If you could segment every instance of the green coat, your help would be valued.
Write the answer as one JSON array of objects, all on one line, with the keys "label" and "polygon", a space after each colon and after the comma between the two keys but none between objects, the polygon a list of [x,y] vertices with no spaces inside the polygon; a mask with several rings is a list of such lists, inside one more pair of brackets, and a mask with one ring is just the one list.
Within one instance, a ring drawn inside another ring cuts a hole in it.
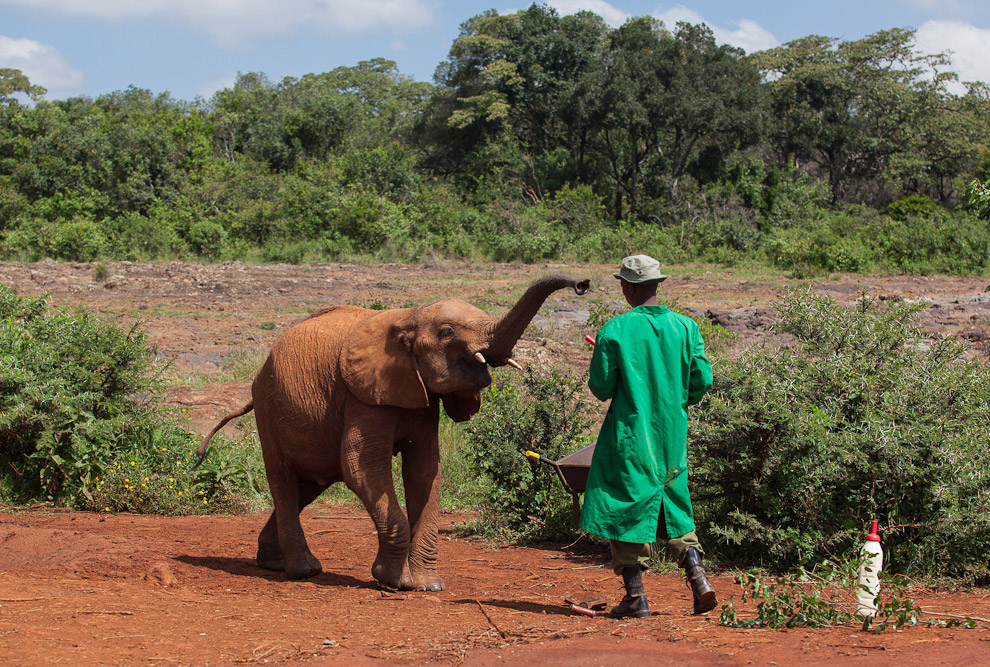
[{"label": "green coat", "polygon": [[697,324],[692,319],[670,311],[666,306],[640,306],[607,322],[599,331],[590,368],[589,387],[597,398],[612,401],[599,435],[590,470],[580,526],[588,532],[623,542],[648,543],[656,540],[659,515],[662,505],[668,538],[676,538],[695,530],[688,486],[686,445],[688,406],[698,402],[712,385],[712,371]]}]

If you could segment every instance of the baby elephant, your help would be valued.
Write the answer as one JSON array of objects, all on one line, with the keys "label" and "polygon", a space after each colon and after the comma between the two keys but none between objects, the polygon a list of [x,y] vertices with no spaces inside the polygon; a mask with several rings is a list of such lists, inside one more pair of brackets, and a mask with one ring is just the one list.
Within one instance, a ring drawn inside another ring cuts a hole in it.
[{"label": "baby elephant", "polygon": [[[466,421],[480,409],[480,394],[491,382],[488,366],[518,365],[511,357],[513,347],[546,298],[557,289],[572,287],[578,295],[587,293],[589,281],[553,275],[535,281],[504,317],[497,322],[479,309],[458,299],[446,299],[414,308],[379,311],[350,306],[327,307],[282,334],[253,381],[251,402],[223,418],[197,449],[201,462],[212,436],[230,420],[254,410],[275,510],[259,534],[257,560],[262,568],[283,571],[291,579],[310,577],[322,572],[322,566],[309,550],[299,519],[300,511],[333,483],[342,481],[360,498],[375,524],[379,544],[371,575],[383,585],[398,589],[440,591],[446,588],[437,568],[440,473],[438,426],[440,404],[454,421]],[[406,513],[399,506],[392,479],[391,458],[402,454],[402,474],[406,497]]]}]

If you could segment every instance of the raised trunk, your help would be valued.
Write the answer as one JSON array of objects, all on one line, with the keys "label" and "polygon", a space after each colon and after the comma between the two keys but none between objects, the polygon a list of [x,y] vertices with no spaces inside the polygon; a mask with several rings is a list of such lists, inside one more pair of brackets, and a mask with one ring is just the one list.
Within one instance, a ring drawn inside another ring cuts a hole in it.
[{"label": "raised trunk", "polygon": [[567,287],[573,288],[578,295],[585,294],[588,290],[590,281],[586,279],[579,281],[566,276],[548,276],[536,280],[526,291],[519,300],[505,316],[494,325],[491,336],[491,343],[484,355],[492,366],[501,366],[511,357],[512,349],[547,297],[555,291]]}]

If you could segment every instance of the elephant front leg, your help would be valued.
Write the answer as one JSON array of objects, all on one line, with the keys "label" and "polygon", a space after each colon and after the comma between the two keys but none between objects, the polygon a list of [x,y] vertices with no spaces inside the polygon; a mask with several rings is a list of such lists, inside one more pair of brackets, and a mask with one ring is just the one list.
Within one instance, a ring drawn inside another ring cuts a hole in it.
[{"label": "elephant front leg", "polygon": [[359,420],[346,430],[341,446],[342,468],[346,485],[359,497],[373,520],[378,536],[378,552],[372,568],[374,578],[387,587],[398,589],[410,587],[408,570],[406,566],[410,538],[409,523],[397,500],[391,473],[393,430],[383,429],[380,421]]},{"label": "elephant front leg", "polygon": [[439,500],[441,481],[440,460],[438,443],[435,431],[428,442],[415,445],[402,453],[402,470],[411,534],[411,542],[408,560],[409,579],[408,589],[426,591],[441,591],[445,589],[445,583],[437,570]]}]

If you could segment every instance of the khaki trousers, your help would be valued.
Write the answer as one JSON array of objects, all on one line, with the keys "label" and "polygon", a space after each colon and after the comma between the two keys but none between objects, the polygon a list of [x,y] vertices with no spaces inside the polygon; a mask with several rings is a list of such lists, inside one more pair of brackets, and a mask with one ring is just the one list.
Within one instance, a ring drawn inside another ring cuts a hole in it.
[{"label": "khaki trousers", "polygon": [[[653,553],[653,546],[648,543],[643,544],[627,542],[616,540],[609,540],[612,553],[612,563],[614,572],[619,576],[624,567],[638,564],[643,569],[647,568],[646,563]],[[668,557],[680,566],[688,548],[695,548],[702,556],[704,552],[694,531],[675,538],[669,538],[666,533],[666,529],[662,511],[658,523],[657,544],[665,542]]]}]

